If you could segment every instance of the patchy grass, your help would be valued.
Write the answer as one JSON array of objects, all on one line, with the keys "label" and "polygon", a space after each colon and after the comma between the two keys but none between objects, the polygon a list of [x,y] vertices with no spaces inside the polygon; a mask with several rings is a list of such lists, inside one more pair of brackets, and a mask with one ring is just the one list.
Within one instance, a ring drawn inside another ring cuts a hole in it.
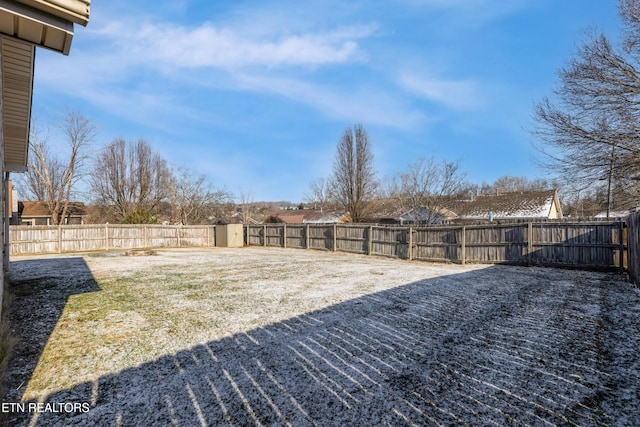
[{"label": "patchy grass", "polygon": [[[117,256],[92,254],[82,258],[86,270],[77,272],[74,280],[94,281],[98,291],[71,294],[63,305],[30,380],[23,390],[22,399],[37,399],[51,392],[128,368],[179,350],[276,322],[351,298],[447,272],[452,266],[438,266],[340,254],[266,249],[236,249],[230,257],[229,251],[218,250],[203,252],[185,250],[159,251],[150,256]],[[22,279],[21,286],[15,288],[17,309],[33,303],[34,292],[42,297],[42,284],[33,287],[33,281],[45,282],[53,300],[59,300],[69,293],[67,275],[52,276],[49,265],[40,265],[29,264],[29,273],[36,276]],[[13,274],[19,278],[23,272],[17,266]],[[288,253],[295,253],[295,262],[289,262]],[[43,257],[45,261],[52,262],[56,257]],[[358,260],[355,266],[347,260]],[[20,259],[35,261],[29,256]]]},{"label": "patchy grass", "polygon": [[85,414],[10,414],[10,425],[256,425],[342,425],[360,422],[375,425],[435,424],[448,425],[640,425],[637,409],[640,404],[640,291],[610,275],[578,271],[518,267],[437,265],[338,253],[262,248],[159,251],[157,256],[37,257],[14,259],[11,316],[19,340],[7,370],[8,401],[87,402],[91,409]]}]

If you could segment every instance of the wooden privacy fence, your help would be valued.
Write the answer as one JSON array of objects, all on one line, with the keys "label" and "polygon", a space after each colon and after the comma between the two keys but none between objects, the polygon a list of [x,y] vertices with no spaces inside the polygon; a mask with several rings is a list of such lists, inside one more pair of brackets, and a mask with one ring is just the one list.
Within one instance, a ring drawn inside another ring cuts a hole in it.
[{"label": "wooden privacy fence", "polygon": [[627,219],[628,229],[628,272],[630,281],[637,285],[640,285],[640,211],[631,214]]},{"label": "wooden privacy fence", "polygon": [[215,245],[215,226],[176,226],[154,225],[118,225],[105,224],[99,225],[30,226],[10,226],[10,254],[15,255],[45,253],[57,253],[120,249],[135,249],[165,247],[209,247]]},{"label": "wooden privacy fence", "polygon": [[251,245],[330,250],[426,261],[463,263],[501,263],[623,270],[626,262],[626,224],[620,221],[567,222],[562,221],[499,224],[416,227],[351,224],[320,225],[312,224],[270,224],[245,226],[245,243]]}]

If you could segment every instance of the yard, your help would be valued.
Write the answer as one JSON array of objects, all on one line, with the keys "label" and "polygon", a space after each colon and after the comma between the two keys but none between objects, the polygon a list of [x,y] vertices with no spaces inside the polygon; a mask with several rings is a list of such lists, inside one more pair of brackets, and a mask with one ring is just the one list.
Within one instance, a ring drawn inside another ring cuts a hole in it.
[{"label": "yard", "polygon": [[432,264],[330,252],[271,248],[215,249],[203,250],[159,250],[157,255],[127,256],[117,252],[12,258],[10,315],[17,342],[4,380],[5,402],[25,404],[1,408],[9,425],[319,425],[640,425],[640,291],[615,275],[571,270],[500,266]]}]

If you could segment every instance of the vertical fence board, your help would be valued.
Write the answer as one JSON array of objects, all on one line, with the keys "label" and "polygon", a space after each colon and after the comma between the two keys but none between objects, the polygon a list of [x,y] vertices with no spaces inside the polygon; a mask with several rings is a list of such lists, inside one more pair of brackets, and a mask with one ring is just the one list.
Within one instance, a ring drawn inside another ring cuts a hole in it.
[{"label": "vertical fence board", "polygon": [[313,249],[332,250],[334,242],[333,237],[333,226],[329,225],[309,225],[309,240],[310,248]]},{"label": "vertical fence board", "polygon": [[627,238],[628,254],[627,259],[629,279],[638,286],[640,283],[640,211],[632,214],[627,218]]},{"label": "vertical fence board", "polygon": [[[586,268],[603,268],[621,271],[627,263],[630,277],[635,283],[640,283],[640,212],[631,215],[625,223],[618,221],[573,222],[560,221],[478,225],[419,227],[385,226],[365,224],[289,224],[245,225],[246,245],[256,245],[341,251],[406,259],[461,263],[509,263]],[[213,226],[111,225],[69,225],[65,226],[10,226],[10,253],[14,255],[155,247],[205,247],[213,244],[211,237]]]},{"label": "vertical fence board", "polygon": [[306,226],[299,224],[290,224],[286,227],[285,236],[285,241],[286,247],[295,248],[305,248],[307,243],[306,232]]},{"label": "vertical fence board", "polygon": [[[620,231],[624,224],[617,221],[575,222],[536,222],[499,224],[434,226],[427,227],[387,226],[360,224],[287,225],[286,244],[291,247],[328,250],[428,261],[463,263],[505,263],[587,268],[620,269],[620,261],[626,258],[619,253],[627,250],[623,241],[625,234]],[[270,230],[273,239],[268,246],[283,246],[282,232],[284,225],[260,226]],[[255,245],[263,243],[253,231],[255,226],[247,226],[248,244]]]},{"label": "vertical fence board", "polygon": [[216,226],[174,226],[152,225],[74,225],[52,226],[10,226],[10,253],[14,255],[27,254],[80,252],[101,250],[153,248],[164,247],[207,247],[212,246],[211,237]]}]

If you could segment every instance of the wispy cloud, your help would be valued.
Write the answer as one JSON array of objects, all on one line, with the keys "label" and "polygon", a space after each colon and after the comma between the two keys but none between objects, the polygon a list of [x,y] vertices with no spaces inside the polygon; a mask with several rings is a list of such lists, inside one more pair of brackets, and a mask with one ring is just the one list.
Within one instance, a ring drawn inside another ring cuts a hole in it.
[{"label": "wispy cloud", "polygon": [[398,80],[400,85],[406,90],[416,95],[438,104],[457,109],[471,109],[476,108],[485,103],[481,96],[478,84],[472,80],[450,80],[418,76],[414,74],[406,73],[400,75]]},{"label": "wispy cloud", "polygon": [[[456,109],[473,109],[482,103],[477,84],[473,81],[425,77],[414,72],[398,75],[394,68],[407,61],[406,55],[372,50],[369,42],[381,36],[375,23],[363,24],[358,19],[306,28],[284,26],[279,30],[268,25],[260,31],[242,31],[246,22],[236,26],[223,21],[206,22],[188,26],[165,20],[147,18],[135,23],[127,18],[104,18],[87,29],[85,42],[76,48],[71,58],[48,57],[37,65],[46,69],[39,81],[51,89],[72,93],[88,102],[134,121],[159,129],[166,125],[166,120],[156,120],[162,117],[180,116],[193,121],[210,120],[211,114],[200,112],[195,105],[176,103],[182,92],[199,90],[202,95],[215,99],[217,91],[250,92],[285,98],[312,109],[334,120],[366,123],[400,129],[416,129],[434,119],[436,112],[419,104],[419,99],[426,99],[434,106],[444,106]],[[379,60],[381,56],[393,58],[393,64]],[[397,91],[398,84],[405,91]],[[217,104],[209,108],[221,109]]]},{"label": "wispy cloud", "polygon": [[[111,112],[148,125],[152,117],[165,116],[169,109],[175,112],[184,108],[183,115],[199,121],[203,115],[196,110],[170,101],[183,91],[200,89],[214,98],[214,90],[259,92],[281,96],[318,107],[340,104],[326,99],[335,97],[305,81],[316,77],[319,70],[329,66],[343,66],[362,62],[364,57],[358,43],[376,32],[376,25],[337,25],[325,31],[312,31],[289,34],[285,32],[248,36],[240,31],[209,23],[188,27],[168,22],[144,22],[137,26],[124,20],[105,19],[102,25],[98,22],[88,29],[82,45],[74,47],[73,56],[66,58],[50,55],[39,57],[37,62],[38,84],[53,92],[68,93]],[[249,73],[257,80],[267,82],[271,73],[290,77],[286,79],[274,80],[268,84],[248,83],[241,77]],[[356,115],[343,108],[334,115]],[[152,127],[163,127],[161,120]]]},{"label": "wispy cloud", "polygon": [[313,84],[294,79],[247,75],[243,75],[238,78],[238,83],[248,90],[268,91],[293,100],[304,103],[330,117],[369,124],[381,125],[401,129],[408,129],[413,128],[426,121],[427,117],[422,112],[413,109],[399,97],[383,90],[364,86],[341,87]]},{"label": "wispy cloud", "polygon": [[109,24],[95,32],[119,48],[120,52],[137,62],[144,62],[149,66],[159,66],[169,64],[174,67],[214,67],[231,68],[247,66],[265,66],[269,67],[290,66],[316,66],[339,63],[356,60],[359,52],[358,41],[371,35],[376,30],[374,25],[345,27],[323,32],[275,35],[270,38],[251,39],[232,29],[217,26],[211,23],[204,23],[193,28],[167,23],[145,23],[137,28],[124,22],[118,22]]}]

